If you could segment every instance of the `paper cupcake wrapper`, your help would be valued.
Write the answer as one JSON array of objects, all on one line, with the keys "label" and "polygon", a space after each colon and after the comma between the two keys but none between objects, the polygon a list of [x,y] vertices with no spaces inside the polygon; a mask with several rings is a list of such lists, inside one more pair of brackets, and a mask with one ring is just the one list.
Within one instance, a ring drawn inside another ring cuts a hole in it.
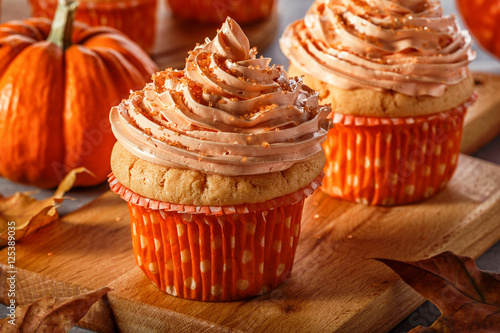
[{"label": "paper cupcake wrapper", "polygon": [[[153,46],[155,41],[156,25],[156,16],[157,0],[123,0],[119,1],[80,1],[79,7],[76,14],[76,20],[84,22],[92,26],[106,26],[114,28],[122,32],[142,47],[144,50],[149,51]],[[57,7],[58,0],[30,0],[33,17],[46,17],[52,19]]]},{"label": "paper cupcake wrapper", "polygon": [[222,23],[229,16],[240,24],[250,22],[268,17],[271,13],[275,5],[275,0],[246,0],[242,1],[226,0],[167,0],[170,8],[174,14],[182,18],[187,19],[210,23]]},{"label": "paper cupcake wrapper", "polygon": [[455,171],[459,154],[465,114],[467,109],[477,100],[475,94],[465,103],[454,109],[436,114],[425,116],[398,118],[359,117],[335,113],[331,115],[334,125],[323,144],[327,161],[324,169],[325,173],[322,189],[332,197],[364,204],[387,206],[414,203],[430,197],[445,187]]},{"label": "paper cupcake wrapper", "polygon": [[[242,205],[227,207],[208,206],[200,209],[196,206],[180,205],[173,205],[145,198],[124,187],[111,174],[110,179],[111,189],[127,201],[129,207],[134,254],[138,266],[157,287],[171,295],[193,300],[208,301],[230,301],[263,294],[272,290],[282,284],[291,272],[300,233],[300,225],[304,200],[320,185],[323,175],[318,176],[309,186],[295,193],[256,205]],[[162,206],[166,208],[152,208]]]}]

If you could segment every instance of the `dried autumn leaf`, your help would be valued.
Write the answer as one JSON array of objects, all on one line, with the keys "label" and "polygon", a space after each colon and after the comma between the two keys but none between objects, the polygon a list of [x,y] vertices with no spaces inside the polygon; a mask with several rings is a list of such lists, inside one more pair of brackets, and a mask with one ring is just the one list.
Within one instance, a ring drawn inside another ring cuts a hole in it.
[{"label": "dried autumn leaf", "polygon": [[10,317],[0,320],[0,333],[31,332],[66,332],[76,325],[77,322],[86,315],[92,305],[105,295],[110,289],[106,287],[74,297],[55,297],[47,296],[27,305],[21,305],[16,308],[14,325],[11,321],[14,320]]},{"label": "dried autumn leaf", "polygon": [[64,201],[64,193],[71,189],[78,173],[85,172],[91,173],[83,167],[74,169],[61,181],[53,196],[42,200],[38,200],[30,196],[33,192],[19,193],[19,192],[9,197],[2,197],[0,194],[0,246],[7,246],[9,238],[9,227],[15,227],[15,238],[17,241],[44,226],[54,221],[58,218],[57,205]]},{"label": "dried autumn leaf", "polygon": [[428,328],[420,326],[409,332],[415,333],[426,332],[500,332],[500,274],[486,272],[479,270],[471,258],[456,255],[451,252],[445,252],[434,257],[424,260],[413,262],[404,262],[386,259],[375,259],[386,264],[393,270],[410,286],[437,306],[443,314]]}]

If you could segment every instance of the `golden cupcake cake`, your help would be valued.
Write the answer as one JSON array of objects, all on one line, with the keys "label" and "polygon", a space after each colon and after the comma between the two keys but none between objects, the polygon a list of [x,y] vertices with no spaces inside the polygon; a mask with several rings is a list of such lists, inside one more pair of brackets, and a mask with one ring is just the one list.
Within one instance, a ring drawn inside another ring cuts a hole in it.
[{"label": "golden cupcake cake", "polygon": [[281,49],[290,61],[289,75],[302,75],[306,84],[319,91],[321,102],[331,104],[333,125],[323,146],[326,156],[325,177],[322,189],[333,197],[370,205],[394,205],[418,202],[432,196],[445,187],[452,176],[457,165],[464,118],[467,108],[474,102],[473,81],[467,66],[475,57],[468,32],[460,29],[454,16],[445,16],[439,1],[382,0],[366,1],[342,0],[317,0],[310,8],[304,18],[289,25],[280,40]]},{"label": "golden cupcake cake", "polygon": [[[76,14],[76,20],[84,22],[92,26],[108,26],[121,31],[145,50],[150,51],[154,45],[156,30],[156,20],[157,4],[158,0],[79,0],[78,10]],[[52,19],[56,10],[59,0],[29,0],[32,10],[32,16],[37,17],[44,17]]]},{"label": "golden cupcake cake", "polygon": [[213,301],[233,300],[266,293],[281,284],[290,274],[299,237],[303,201],[320,185],[325,159],[321,145],[326,137],[330,122],[326,117],[332,109],[318,104],[318,94],[302,83],[300,79],[289,77],[282,67],[270,66],[270,58],[256,57],[256,50],[250,48],[248,40],[236,22],[228,18],[214,38],[195,48],[188,56],[185,69],[181,71],[168,69],[155,75],[153,81],[111,110],[110,119],[114,133],[118,141],[112,153],[110,185],[129,205],[134,253],[138,265],[157,287],[172,295],[194,300]]}]

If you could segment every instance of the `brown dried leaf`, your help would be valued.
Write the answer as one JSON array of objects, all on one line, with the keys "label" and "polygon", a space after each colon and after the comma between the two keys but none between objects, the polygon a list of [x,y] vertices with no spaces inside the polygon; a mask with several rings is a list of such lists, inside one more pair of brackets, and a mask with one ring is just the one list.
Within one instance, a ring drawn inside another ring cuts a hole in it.
[{"label": "brown dried leaf", "polygon": [[17,193],[9,197],[4,197],[0,195],[0,246],[7,246],[9,238],[9,227],[15,227],[15,238],[17,242],[23,237],[54,221],[58,218],[58,214],[57,209],[58,205],[64,201],[64,193],[71,189],[78,173],[85,172],[91,173],[86,169],[82,167],[71,170],[60,183],[53,196],[42,200],[37,200],[30,196],[34,192]]},{"label": "brown dried leaf", "polygon": [[433,303],[441,310],[442,314],[433,325],[427,328],[420,326],[409,332],[500,332],[500,274],[492,273],[479,270],[471,258],[456,255],[451,252],[445,252],[434,257],[424,260],[413,262],[404,262],[386,259],[375,259],[386,264],[393,270],[410,286]]},{"label": "brown dried leaf", "polygon": [[34,303],[18,306],[15,312],[15,321],[10,317],[0,320],[0,333],[34,332],[66,332],[76,325],[80,319],[86,315],[92,305],[104,296],[110,289],[106,287],[74,297],[55,297],[47,296],[36,301]]}]

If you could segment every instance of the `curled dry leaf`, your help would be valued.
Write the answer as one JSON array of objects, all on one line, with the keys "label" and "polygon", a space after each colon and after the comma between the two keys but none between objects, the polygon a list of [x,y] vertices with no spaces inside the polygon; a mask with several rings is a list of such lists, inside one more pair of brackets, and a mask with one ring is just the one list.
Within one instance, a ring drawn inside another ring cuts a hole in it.
[{"label": "curled dry leaf", "polygon": [[64,200],[63,194],[72,188],[77,174],[84,172],[91,173],[83,167],[74,169],[61,181],[53,196],[42,200],[38,200],[30,196],[34,192],[17,193],[9,197],[2,197],[0,194],[0,246],[7,246],[9,238],[9,231],[11,231],[11,236],[13,230],[8,228],[15,228],[15,238],[17,241],[44,226],[54,221],[58,218],[57,206]]},{"label": "curled dry leaf", "polygon": [[413,262],[404,262],[386,259],[375,259],[386,264],[393,270],[410,286],[433,303],[441,310],[442,314],[429,328],[420,326],[410,331],[411,333],[430,332],[500,332],[500,274],[486,272],[479,270],[471,258],[456,255],[451,252],[445,252],[434,257],[424,260]]},{"label": "curled dry leaf", "polygon": [[38,300],[31,304],[21,305],[16,308],[14,315],[8,317],[4,319],[0,320],[0,333],[29,332],[66,332],[78,323],[78,321],[86,315],[92,305],[104,296],[110,289],[106,287],[95,291],[90,292],[74,297],[55,297],[47,296]]}]

